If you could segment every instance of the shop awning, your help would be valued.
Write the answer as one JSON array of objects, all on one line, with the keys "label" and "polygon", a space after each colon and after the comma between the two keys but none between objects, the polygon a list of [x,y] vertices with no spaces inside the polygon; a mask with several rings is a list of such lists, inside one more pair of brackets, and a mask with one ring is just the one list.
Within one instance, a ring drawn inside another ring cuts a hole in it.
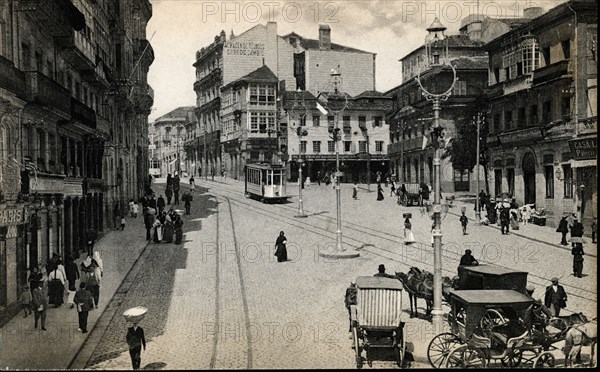
[{"label": "shop awning", "polygon": [[591,159],[587,160],[572,160],[571,163],[571,167],[574,168],[592,167],[596,167],[597,165],[597,161],[594,159]]}]

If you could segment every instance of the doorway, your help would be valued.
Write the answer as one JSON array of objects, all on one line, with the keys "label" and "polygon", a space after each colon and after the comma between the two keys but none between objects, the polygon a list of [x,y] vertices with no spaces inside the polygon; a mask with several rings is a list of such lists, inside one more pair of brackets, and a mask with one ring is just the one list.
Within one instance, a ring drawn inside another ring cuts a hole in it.
[{"label": "doorway", "polygon": [[535,180],[536,176],[535,158],[533,153],[529,152],[524,155],[522,162],[522,166],[524,185],[524,204],[536,204],[536,182]]}]

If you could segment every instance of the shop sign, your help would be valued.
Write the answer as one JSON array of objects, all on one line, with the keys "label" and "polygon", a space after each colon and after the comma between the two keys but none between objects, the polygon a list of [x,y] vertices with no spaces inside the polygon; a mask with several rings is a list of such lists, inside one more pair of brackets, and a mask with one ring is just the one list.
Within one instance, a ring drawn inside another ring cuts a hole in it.
[{"label": "shop sign", "polygon": [[0,226],[5,226],[18,225],[22,224],[26,222],[26,216],[22,209],[11,208],[13,209],[0,209]]},{"label": "shop sign", "polygon": [[64,190],[64,183],[62,179],[54,179],[42,178],[38,177],[37,179],[33,178],[30,179],[30,188],[31,192],[54,193],[62,193]]},{"label": "shop sign", "polygon": [[264,43],[244,42],[229,42],[224,45],[224,54],[228,55],[249,56],[264,56],[264,51],[265,47]]},{"label": "shop sign", "polygon": [[500,134],[498,137],[500,141],[503,145],[506,144],[522,142],[531,142],[539,140],[543,138],[542,132],[540,127],[534,127],[536,128],[531,128],[514,132]]},{"label": "shop sign", "polygon": [[586,138],[584,139],[578,139],[569,141],[571,152],[575,160],[596,159],[597,155],[597,138]]}]

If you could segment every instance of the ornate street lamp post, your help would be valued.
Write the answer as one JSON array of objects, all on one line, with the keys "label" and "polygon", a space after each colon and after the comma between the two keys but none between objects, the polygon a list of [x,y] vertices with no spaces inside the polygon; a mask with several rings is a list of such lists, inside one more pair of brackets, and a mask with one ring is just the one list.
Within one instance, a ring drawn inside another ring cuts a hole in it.
[{"label": "ornate street lamp post", "polygon": [[446,67],[452,68],[453,78],[449,88],[441,93],[430,92],[424,87],[420,69],[417,76],[417,81],[424,97],[433,103],[434,123],[432,130],[432,144],[435,150],[433,163],[434,167],[434,201],[433,205],[434,223],[433,235],[434,241],[434,300],[432,312],[432,321],[435,328],[441,331],[443,326],[442,297],[442,261],[441,198],[441,159],[443,143],[442,129],[440,122],[441,101],[448,100],[456,81],[456,70],[448,61],[448,45],[444,33],[446,27],[442,25],[437,17],[428,29],[428,35],[425,39],[426,62],[423,68],[429,70],[431,74],[439,74]]},{"label": "ornate street lamp post", "polygon": [[318,94],[317,101],[321,101],[323,105],[329,112],[334,114],[335,118],[335,126],[332,134],[335,145],[336,159],[336,170],[335,174],[336,184],[336,211],[337,219],[336,242],[336,251],[332,254],[326,253],[320,254],[321,256],[339,258],[351,258],[358,257],[359,253],[355,251],[348,253],[343,245],[341,223],[341,199],[340,178],[344,175],[340,171],[339,146],[340,139],[339,114],[348,107],[348,96],[340,90],[342,82],[341,74],[332,68],[331,74],[330,85],[327,92],[321,92]]},{"label": "ornate street lamp post", "polygon": [[476,153],[477,158],[476,162],[477,180],[477,186],[476,190],[477,194],[476,199],[476,225],[481,225],[481,209],[479,193],[480,187],[480,160],[481,156],[480,151],[480,129],[482,124],[484,123],[485,119],[484,115],[480,112],[478,112],[477,116],[473,118],[474,122],[477,127],[477,142],[476,149],[477,155]]},{"label": "ornate street lamp post", "polygon": [[298,136],[298,170],[299,174],[298,181],[299,189],[298,214],[293,217],[300,218],[306,218],[307,216],[303,210],[302,187],[303,183],[302,168],[303,164],[302,157],[302,148],[301,150],[302,137],[308,135],[307,130],[302,127],[302,122],[306,123],[305,122],[307,115],[307,108],[303,98],[300,103],[298,100],[298,95],[302,94],[301,90],[297,90],[294,100],[294,104],[292,108],[292,114],[298,117],[296,132]]}]

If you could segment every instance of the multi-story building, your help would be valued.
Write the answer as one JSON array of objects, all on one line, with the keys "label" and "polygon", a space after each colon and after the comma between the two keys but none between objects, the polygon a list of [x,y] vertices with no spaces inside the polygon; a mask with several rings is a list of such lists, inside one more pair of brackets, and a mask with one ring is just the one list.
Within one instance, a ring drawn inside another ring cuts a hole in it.
[{"label": "multi-story building", "polygon": [[[281,131],[287,131],[287,153],[289,157],[288,174],[290,179],[298,179],[298,161],[301,157],[303,163],[303,177],[309,177],[314,181],[318,176],[324,177],[335,172],[336,160],[336,144],[331,137],[337,119],[340,136],[339,144],[340,168],[344,173],[343,182],[367,182],[369,172],[372,181],[376,180],[374,176],[379,171],[383,175],[387,174],[389,167],[387,152],[389,140],[389,130],[384,115],[392,109],[392,99],[379,92],[373,91],[366,91],[353,97],[349,96],[345,109],[336,115],[331,112],[325,115],[317,108],[317,98],[311,93],[307,91],[288,92],[283,93],[283,106],[284,114],[282,118]],[[306,135],[299,137],[297,133],[299,127],[306,131]]]},{"label": "multi-story building", "polygon": [[[85,249],[87,231],[92,230],[101,234],[106,228],[114,202],[139,196],[136,178],[138,172],[148,173],[134,166],[128,169],[121,164],[135,164],[135,155],[124,156],[125,144],[134,144],[129,151],[136,152],[137,125],[146,118],[152,103],[150,99],[137,106],[141,112],[136,121],[127,122],[123,119],[126,108],[117,105],[117,101],[135,102],[128,89],[119,90],[117,85],[135,74],[131,41],[125,46],[114,41],[121,27],[129,30],[128,40],[144,40],[145,25],[151,15],[151,6],[147,0],[101,0],[92,2],[79,0],[0,1],[0,326],[18,310],[18,299],[31,268],[43,265],[53,254],[79,256],[80,249]],[[151,59],[145,60],[137,77],[144,81]],[[120,91],[126,99],[114,99]],[[123,71],[129,65],[129,75]]]},{"label": "multi-story building", "polygon": [[[393,98],[393,110],[387,115],[390,123],[388,152],[392,170],[400,181],[433,184],[433,166],[434,150],[432,146],[423,146],[424,138],[429,136],[433,122],[432,104],[424,98],[416,79],[419,72],[424,86],[436,92],[444,91],[450,88],[454,76],[451,69],[445,69],[436,74],[424,68],[426,57],[425,47],[421,46],[402,58],[403,83],[385,94]],[[470,120],[464,117],[465,108],[483,94],[487,79],[487,55],[480,42],[471,40],[465,33],[447,36],[448,54],[448,62],[455,66],[457,79],[448,100],[441,103],[440,124],[444,129],[446,138],[455,136],[457,120]],[[448,158],[441,158],[442,173],[441,182],[443,192],[468,191],[475,186],[470,185],[471,175],[468,170],[455,170]]]},{"label": "multi-story building", "polygon": [[519,204],[534,204],[537,209],[546,209],[547,224],[556,224],[564,212],[579,212],[587,230],[594,214],[597,185],[597,112],[597,11],[595,2],[590,0],[571,0],[550,10],[546,13],[486,44],[489,55],[489,98],[491,102],[490,129],[487,144],[490,149],[491,179],[496,196],[504,192],[514,195]]},{"label": "multi-story building", "polygon": [[154,146],[154,154],[159,161],[160,173],[163,177],[169,174],[174,176],[176,172],[191,172],[189,165],[185,147],[186,142],[190,137],[189,128],[196,125],[195,106],[187,106],[185,107],[180,107],[158,118],[151,125],[152,138]]}]

